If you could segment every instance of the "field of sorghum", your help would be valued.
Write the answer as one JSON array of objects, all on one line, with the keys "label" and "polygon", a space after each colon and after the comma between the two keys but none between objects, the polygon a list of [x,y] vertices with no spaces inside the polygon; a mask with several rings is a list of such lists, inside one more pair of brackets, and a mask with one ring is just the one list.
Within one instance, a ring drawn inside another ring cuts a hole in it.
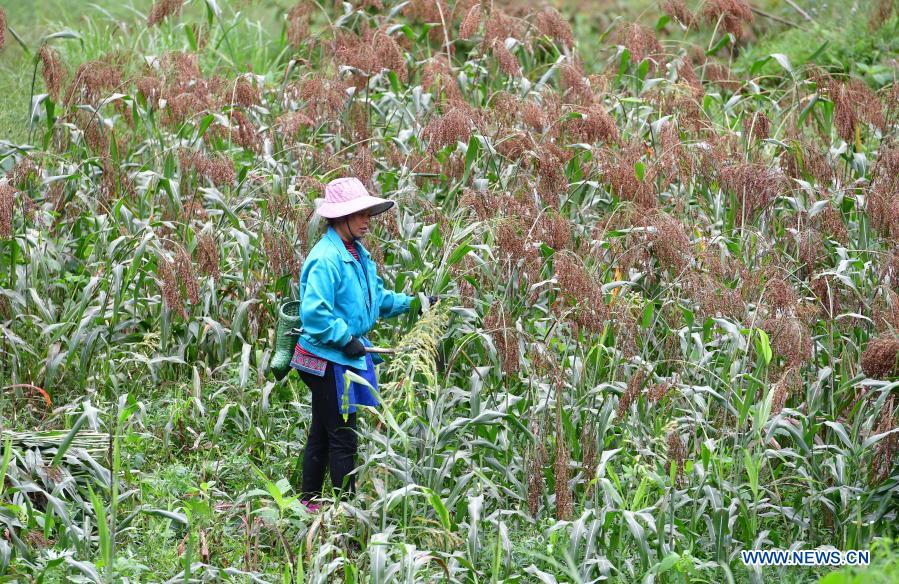
[{"label": "field of sorghum", "polygon": [[[876,39],[897,36],[897,2],[848,3],[838,23],[865,36],[844,44],[814,29],[826,15],[767,3],[761,15],[745,0],[663,1],[623,20],[580,12],[575,18],[531,1],[371,0],[351,3],[200,0],[161,0],[114,14],[85,6],[85,19],[34,39],[0,11],[1,51],[20,51],[33,79],[21,139],[0,141],[0,459],[0,581],[505,582],[895,582],[898,578],[899,459],[899,92],[895,54],[876,52]],[[407,292],[449,296],[419,317],[384,322],[371,336],[375,344],[402,349],[379,369],[386,403],[361,420],[360,494],[313,516],[296,499],[297,463],[309,418],[308,392],[295,374],[276,384],[268,375],[277,303],[294,293],[303,258],[323,229],[311,214],[324,182],[340,175],[357,175],[372,191],[399,201],[398,209],[380,218],[367,243],[389,285]],[[875,551],[868,571],[743,567],[740,549],[830,546]],[[764,43],[787,46],[802,34],[824,42],[795,53],[758,53]],[[859,45],[865,61],[846,58]]]}]

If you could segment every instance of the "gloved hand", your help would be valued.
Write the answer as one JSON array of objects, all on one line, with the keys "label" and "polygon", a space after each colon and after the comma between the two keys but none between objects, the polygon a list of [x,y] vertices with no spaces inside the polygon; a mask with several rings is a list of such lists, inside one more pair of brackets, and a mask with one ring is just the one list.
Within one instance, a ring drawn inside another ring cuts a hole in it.
[{"label": "gloved hand", "polygon": [[357,358],[365,355],[365,347],[361,341],[355,337],[351,337],[350,341],[342,347],[343,354],[351,358]]},{"label": "gloved hand", "polygon": [[[429,306],[433,306],[435,304],[439,301],[439,297],[435,295],[431,295],[427,296]],[[423,313],[423,306],[419,306],[418,314],[420,317]]]}]

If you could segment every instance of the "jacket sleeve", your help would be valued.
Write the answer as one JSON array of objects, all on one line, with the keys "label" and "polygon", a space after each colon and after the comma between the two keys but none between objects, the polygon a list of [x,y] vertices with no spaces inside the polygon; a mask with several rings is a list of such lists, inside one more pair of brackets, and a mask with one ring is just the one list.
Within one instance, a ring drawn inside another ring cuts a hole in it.
[{"label": "jacket sleeve", "polygon": [[335,316],[334,310],[338,272],[337,267],[331,262],[321,259],[310,259],[305,267],[307,271],[305,285],[301,301],[301,317],[303,330],[310,335],[320,343],[340,347],[344,346],[351,338],[348,324],[341,318]]},{"label": "jacket sleeve", "polygon": [[406,294],[391,291],[384,288],[382,277],[376,275],[376,283],[375,281],[377,296],[380,300],[379,309],[379,315],[383,318],[390,318],[408,311],[413,297]]}]

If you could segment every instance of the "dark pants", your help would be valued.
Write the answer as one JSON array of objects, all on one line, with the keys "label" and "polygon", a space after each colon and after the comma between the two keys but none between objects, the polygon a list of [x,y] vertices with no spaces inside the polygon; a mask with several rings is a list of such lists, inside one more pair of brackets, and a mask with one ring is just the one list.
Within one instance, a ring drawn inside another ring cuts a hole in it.
[{"label": "dark pants", "polygon": [[329,470],[333,488],[339,493],[352,493],[355,489],[355,476],[350,474],[355,469],[355,458],[358,444],[356,430],[356,414],[351,412],[345,422],[338,406],[333,366],[329,361],[323,378],[304,372],[300,372],[301,377],[310,390],[311,398],[312,419],[303,458],[302,495],[303,499],[311,499],[321,495],[326,465]]}]

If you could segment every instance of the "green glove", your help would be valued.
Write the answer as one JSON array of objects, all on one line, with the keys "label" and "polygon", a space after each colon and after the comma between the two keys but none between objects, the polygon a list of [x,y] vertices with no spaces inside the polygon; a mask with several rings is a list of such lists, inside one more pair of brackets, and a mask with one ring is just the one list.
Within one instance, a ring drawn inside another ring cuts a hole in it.
[{"label": "green glove", "polygon": [[278,320],[276,329],[275,348],[274,354],[270,363],[270,368],[276,380],[280,381],[289,371],[295,348],[299,335],[291,334],[291,330],[299,327],[301,323],[300,318],[300,301],[287,301],[279,307]]}]

